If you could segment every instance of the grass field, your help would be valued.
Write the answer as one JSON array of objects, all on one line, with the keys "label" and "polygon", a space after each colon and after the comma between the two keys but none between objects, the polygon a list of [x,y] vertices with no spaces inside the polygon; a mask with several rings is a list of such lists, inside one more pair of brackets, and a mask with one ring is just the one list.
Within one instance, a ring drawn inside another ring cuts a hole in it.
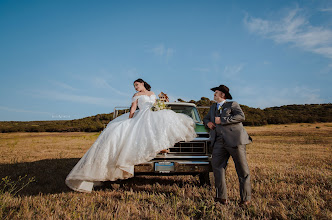
[{"label": "grass field", "polygon": [[247,146],[247,154],[251,175],[253,198],[251,205],[246,208],[242,208],[237,205],[239,201],[239,190],[237,177],[232,160],[227,171],[227,182],[230,204],[225,206],[213,202],[214,188],[209,186],[199,186],[198,177],[188,176],[165,177],[147,176],[137,177],[121,182],[110,183],[89,194],[80,193],[71,191],[64,183],[65,177],[98,136],[100,133],[4,133],[0,134],[0,175],[1,179],[0,192],[0,219],[240,219],[332,219],[332,171],[332,123],[320,123],[318,124],[300,124],[276,125],[257,127],[247,127],[247,131],[254,138],[254,143]]}]

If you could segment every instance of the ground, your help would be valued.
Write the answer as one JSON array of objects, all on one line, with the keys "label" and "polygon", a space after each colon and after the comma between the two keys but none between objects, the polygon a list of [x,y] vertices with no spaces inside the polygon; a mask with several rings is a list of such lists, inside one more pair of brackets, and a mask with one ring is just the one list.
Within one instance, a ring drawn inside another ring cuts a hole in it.
[{"label": "ground", "polygon": [[263,219],[332,219],[331,199],[332,171],[332,123],[318,123],[312,124],[271,125],[258,127],[245,127],[254,140],[253,144],[247,145],[247,156],[251,173],[251,178],[253,197],[251,205],[245,208],[238,207],[239,193],[238,181],[233,162],[229,161],[229,167],[227,171],[227,184],[230,203],[227,207],[213,202],[214,188],[209,186],[200,186],[198,177],[188,176],[165,177],[143,176],[120,182],[110,182],[88,194],[71,191],[64,183],[65,178],[72,168],[97,138],[100,133],[85,133],[81,132],[65,133],[0,133],[0,178],[2,178],[0,188],[0,219],[59,219],[164,219]]}]

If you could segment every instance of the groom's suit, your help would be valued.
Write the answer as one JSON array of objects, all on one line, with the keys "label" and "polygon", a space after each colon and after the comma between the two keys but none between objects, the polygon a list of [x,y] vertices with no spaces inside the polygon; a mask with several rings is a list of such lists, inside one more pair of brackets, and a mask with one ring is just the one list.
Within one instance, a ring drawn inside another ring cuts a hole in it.
[{"label": "groom's suit", "polygon": [[244,128],[242,123],[245,119],[244,113],[237,102],[232,101],[230,102],[225,102],[220,110],[217,109],[217,103],[215,103],[211,106],[208,114],[204,117],[203,121],[206,126],[209,122],[213,122],[215,125],[215,117],[220,117],[221,121],[221,124],[217,124],[215,129],[210,130],[211,146],[213,147],[212,160],[212,165],[215,178],[216,198],[227,199],[227,193],[225,176],[225,172],[229,157],[232,156],[238,176],[240,184],[240,195],[242,201],[249,201],[251,197],[250,175],[246,157],[246,144],[251,143],[251,139]]}]

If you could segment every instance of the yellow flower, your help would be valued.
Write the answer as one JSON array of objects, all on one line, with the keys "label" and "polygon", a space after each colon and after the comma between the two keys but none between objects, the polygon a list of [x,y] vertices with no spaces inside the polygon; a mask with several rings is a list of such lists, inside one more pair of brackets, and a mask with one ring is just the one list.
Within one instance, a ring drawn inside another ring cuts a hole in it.
[{"label": "yellow flower", "polygon": [[151,108],[152,111],[157,111],[165,109],[169,109],[166,105],[164,101],[162,101],[159,99],[157,99],[153,106]]}]

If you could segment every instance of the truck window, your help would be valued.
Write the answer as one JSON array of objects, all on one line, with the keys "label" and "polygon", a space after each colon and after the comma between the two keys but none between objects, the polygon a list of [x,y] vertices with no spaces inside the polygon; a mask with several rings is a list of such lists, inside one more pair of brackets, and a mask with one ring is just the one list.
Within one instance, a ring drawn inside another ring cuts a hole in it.
[{"label": "truck window", "polygon": [[201,122],[201,120],[196,108],[192,106],[187,106],[173,105],[169,105],[167,106],[172,108],[170,109],[177,113],[181,113],[185,114],[189,116],[196,122]]}]

